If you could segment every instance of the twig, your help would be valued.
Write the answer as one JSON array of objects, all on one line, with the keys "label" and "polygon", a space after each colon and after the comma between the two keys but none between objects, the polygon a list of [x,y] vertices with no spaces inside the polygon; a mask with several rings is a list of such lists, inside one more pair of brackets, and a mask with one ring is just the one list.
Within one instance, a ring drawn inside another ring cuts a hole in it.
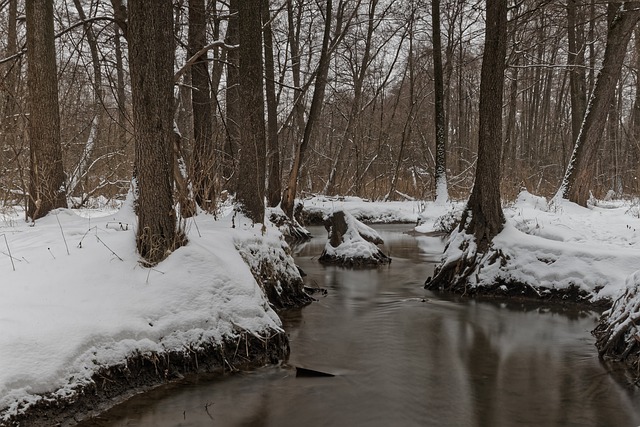
[{"label": "twig", "polygon": [[148,271],[146,281],[145,283],[147,284],[149,283],[149,279],[150,273],[152,270],[159,273],[164,275],[165,273],[159,270],[152,268],[148,268]]},{"label": "twig", "polygon": [[125,261],[118,255],[108,246],[96,235],[96,239],[101,243],[115,256],[121,261]]},{"label": "twig", "polygon": [[4,240],[5,240],[5,244],[7,248],[12,265],[13,271],[15,271],[15,265],[13,261],[13,257],[12,257],[11,253],[6,236],[6,234],[3,234]]},{"label": "twig", "polygon": [[49,252],[55,261],[56,258],[53,254],[50,248],[47,248]]},{"label": "twig", "polygon": [[85,233],[80,240],[77,247],[80,248],[82,248],[82,242],[86,236],[92,229],[97,228],[95,225],[94,227],[90,227]]},{"label": "twig", "polygon": [[64,235],[63,229],[59,220],[58,214],[55,215],[61,231],[62,236],[66,249],[68,255],[70,255],[70,253],[68,245],[66,239]]},{"label": "twig", "polygon": [[211,402],[210,404],[209,402],[205,404],[205,410],[207,414],[210,418],[212,420],[214,420],[213,416],[210,414],[209,410],[209,406],[211,406],[215,403]]}]

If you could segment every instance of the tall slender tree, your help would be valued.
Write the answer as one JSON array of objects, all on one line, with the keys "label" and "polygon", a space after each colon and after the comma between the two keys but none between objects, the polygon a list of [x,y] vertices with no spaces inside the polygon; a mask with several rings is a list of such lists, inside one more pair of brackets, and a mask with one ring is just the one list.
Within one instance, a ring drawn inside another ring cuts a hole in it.
[{"label": "tall slender tree", "polygon": [[595,172],[594,164],[600,139],[606,125],[608,112],[615,95],[615,91],[620,75],[628,43],[635,27],[640,19],[640,2],[631,1],[629,2],[609,2],[608,12],[611,17],[607,35],[607,41],[602,66],[596,78],[594,89],[590,97],[588,107],[577,138],[574,144],[574,150],[566,170],[564,178],[556,194],[555,199],[566,198],[585,207],[590,197],[590,190],[593,183]]},{"label": "tall slender tree", "polygon": [[[208,68],[208,54],[204,51],[191,66],[191,96],[193,116],[194,141],[193,148],[192,177],[193,192],[196,202],[205,209],[209,208],[213,200],[214,149],[213,144],[213,118],[211,104],[210,78]],[[206,9],[204,0],[190,0],[188,9],[189,19],[188,42],[188,54],[191,58],[204,48],[206,43]]]},{"label": "tall slender tree", "polygon": [[45,215],[53,209],[66,206],[62,157],[58,100],[57,73],[54,34],[53,0],[34,0],[26,2],[28,66],[29,114],[28,126],[30,142],[30,177],[27,216],[33,220],[37,219]]},{"label": "tall slender tree", "polygon": [[435,169],[436,203],[443,203],[447,201],[448,197],[446,170],[446,154],[447,138],[448,132],[446,126],[446,122],[443,73],[441,45],[440,12],[440,0],[432,0],[433,62],[434,66],[435,114],[435,132],[436,146]]},{"label": "tall slender tree", "polygon": [[322,46],[314,88],[314,93],[312,99],[309,113],[302,140],[296,144],[293,162],[284,192],[281,205],[284,212],[291,219],[293,218],[295,197],[296,196],[298,179],[302,165],[302,161],[310,142],[314,127],[320,116],[326,87],[330,61],[330,51],[332,8],[333,3],[332,0],[327,0],[324,15],[325,19]]},{"label": "tall slender tree", "polygon": [[137,247],[141,256],[151,264],[161,261],[179,244],[173,200],[172,174],[173,168],[173,76],[174,54],[173,13],[172,2],[164,1],[159,2],[152,7],[144,0],[129,0],[128,36],[135,147],[135,176],[137,183],[137,212],[138,216]]},{"label": "tall slender tree", "polygon": [[281,200],[281,174],[278,135],[277,100],[275,86],[275,79],[274,58],[272,20],[269,7],[269,0],[262,0],[262,15],[265,74],[265,87],[267,107],[267,164],[268,172],[267,199],[269,206],[277,206]]},{"label": "tall slender tree", "polygon": [[[237,153],[240,142],[240,118],[241,112],[239,88],[239,49],[232,49],[227,52],[226,75],[227,82],[226,93],[226,138],[224,146],[223,171],[224,178],[228,180],[232,180],[235,170],[238,153]],[[232,46],[239,44],[239,20],[238,5],[243,0],[229,0],[229,14],[228,25],[225,38],[225,43]],[[231,182],[232,187],[236,179]]]}]

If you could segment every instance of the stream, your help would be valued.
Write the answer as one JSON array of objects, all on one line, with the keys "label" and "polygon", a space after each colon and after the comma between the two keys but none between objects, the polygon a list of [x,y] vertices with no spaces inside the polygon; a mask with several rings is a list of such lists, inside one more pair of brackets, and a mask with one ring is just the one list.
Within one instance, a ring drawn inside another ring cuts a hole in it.
[{"label": "stream", "polygon": [[[264,368],[223,377],[207,375],[193,376],[135,397],[81,426],[121,427],[128,426],[305,426],[640,426],[640,392],[615,379],[599,362],[591,333],[599,313],[519,303],[482,302],[439,295],[423,289],[422,284],[431,274],[443,245],[439,238],[403,234],[411,225],[375,226],[385,240],[384,251],[394,259],[389,266],[364,271],[322,266],[317,261],[327,238],[323,228],[310,227],[315,239],[295,249],[296,261],[308,275],[307,282],[329,290],[326,296],[316,295],[318,301],[304,308],[283,313],[282,318],[291,342],[291,356],[286,366]],[[331,373],[334,377],[296,377],[295,366]]]}]

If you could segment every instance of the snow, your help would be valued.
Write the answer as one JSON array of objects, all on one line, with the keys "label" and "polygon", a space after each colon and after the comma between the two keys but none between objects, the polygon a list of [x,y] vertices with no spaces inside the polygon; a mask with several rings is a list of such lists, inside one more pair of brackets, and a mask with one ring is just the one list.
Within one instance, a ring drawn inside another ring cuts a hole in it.
[{"label": "snow", "polygon": [[329,239],[326,243],[322,257],[327,256],[333,259],[352,260],[374,260],[379,256],[380,250],[377,245],[371,242],[377,241],[382,242],[381,236],[374,230],[356,219],[353,215],[344,210],[344,217],[347,227],[346,233],[342,236],[342,242],[336,247],[332,246]]},{"label": "snow", "polygon": [[[151,269],[140,266],[135,247],[136,218],[128,202],[121,210],[102,212],[103,216],[60,209],[30,225],[25,223],[20,209],[5,209],[0,215],[0,411],[0,421],[42,398],[43,393],[54,393],[58,396],[72,396],[77,387],[91,382],[91,375],[102,367],[122,364],[131,354],[171,351],[179,351],[236,336],[243,331],[262,335],[274,330],[281,331],[281,323],[237,249],[263,238],[262,224],[252,227],[248,221],[235,217],[235,229],[229,216],[217,221],[204,213],[187,222],[188,244],[174,251],[166,260]],[[267,252],[283,244],[275,227],[267,226],[262,247]]]},{"label": "snow", "polygon": [[[485,263],[473,278],[475,286],[492,285],[499,281],[522,283],[543,292],[547,289],[564,289],[574,286],[586,292],[591,302],[605,299],[614,300],[624,292],[626,278],[637,270],[637,261],[640,257],[640,222],[635,205],[627,201],[616,201],[601,203],[585,208],[563,199],[555,199],[549,204],[546,199],[523,191],[514,203],[503,209],[507,221],[503,230],[493,241],[493,249],[506,255],[506,262]],[[444,256],[450,263],[461,256],[460,248],[461,240],[469,237],[463,233],[454,232]]]},{"label": "snow", "polygon": [[424,202],[417,201],[379,202],[372,202],[362,198],[349,196],[341,197],[313,196],[303,200],[304,210],[309,213],[323,217],[335,211],[342,210],[351,213],[357,220],[375,223],[416,223],[419,215],[424,209]]}]

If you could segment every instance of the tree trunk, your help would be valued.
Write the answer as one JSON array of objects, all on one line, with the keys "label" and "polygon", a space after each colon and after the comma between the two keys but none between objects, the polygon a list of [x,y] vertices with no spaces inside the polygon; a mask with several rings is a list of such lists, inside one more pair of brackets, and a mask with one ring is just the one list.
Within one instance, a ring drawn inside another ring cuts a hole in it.
[{"label": "tree trunk", "polygon": [[30,141],[30,177],[27,216],[35,220],[45,215],[53,209],[66,206],[61,146],[60,125],[54,33],[53,0],[33,0],[26,3],[28,66],[28,82],[30,113],[28,126]]},{"label": "tree trunk", "polygon": [[577,142],[577,140],[584,116],[586,108],[587,95],[586,80],[584,68],[584,41],[582,25],[577,25],[577,13],[576,8],[579,0],[567,0],[567,9],[568,41],[569,46],[568,59],[568,63],[570,70],[571,106],[572,134],[572,140]]},{"label": "tree trunk", "polygon": [[325,14],[325,22],[322,47],[314,88],[314,92],[309,113],[302,140],[296,146],[293,164],[288,179],[286,188],[285,188],[281,205],[284,212],[291,219],[293,219],[294,204],[297,188],[297,183],[304,155],[309,144],[314,127],[320,116],[326,86],[330,62],[329,47],[331,31],[332,0],[327,0]]},{"label": "tree trunk", "polygon": [[446,170],[446,156],[447,138],[448,132],[446,126],[446,122],[443,73],[441,46],[440,13],[440,0],[432,0],[432,17],[433,47],[435,106],[435,134],[436,144],[435,169],[436,203],[445,203],[448,198]]},{"label": "tree trunk", "polygon": [[280,159],[280,153],[278,139],[277,104],[275,85],[275,79],[273,43],[273,37],[270,12],[269,7],[269,0],[262,0],[262,12],[265,67],[265,85],[267,108],[267,158],[268,174],[267,199],[269,206],[277,206],[280,202],[282,193],[281,184]]},{"label": "tree trunk", "polygon": [[263,87],[262,32],[261,8],[255,6],[252,2],[240,1],[238,5],[239,19],[239,70],[240,98],[243,111],[241,118],[237,197],[242,211],[255,223],[263,223],[265,210],[264,202],[265,190],[265,166],[266,158]]},{"label": "tree trunk", "polygon": [[93,29],[90,23],[86,22],[87,17],[79,0],[72,0],[80,18],[83,22],[83,26],[88,44],[90,50],[94,76],[93,85],[94,96],[93,117],[88,137],[80,158],[68,180],[67,187],[67,195],[70,199],[83,177],[87,174],[90,160],[93,154],[100,124],[101,115],[103,103],[102,75],[97,42]]},{"label": "tree trunk", "polygon": [[[502,229],[505,221],[500,202],[500,188],[502,129],[502,107],[506,50],[507,0],[487,0],[486,33],[481,72],[480,91],[478,156],[474,186],[469,200],[464,210],[457,233],[462,239],[450,240],[449,245],[454,244],[461,245],[453,251],[462,251],[463,255],[449,262],[445,259],[436,269],[434,278],[424,285],[429,288],[438,288],[461,289],[464,293],[469,278],[478,267],[482,257],[489,249],[492,240]],[[469,243],[469,238],[464,236],[473,236],[475,245]]]},{"label": "tree trunk", "polygon": [[[239,49],[232,49],[227,52],[227,62],[226,66],[227,74],[226,105],[226,132],[227,136],[224,147],[223,172],[223,177],[227,180],[231,180],[235,172],[236,168],[238,149],[240,142],[240,120],[239,79]],[[229,45],[235,45],[239,44],[239,31],[238,4],[242,0],[230,0],[229,5],[229,11],[230,15],[226,35],[225,43]],[[230,187],[235,189],[234,179],[230,184]]]},{"label": "tree trunk", "polygon": [[173,23],[173,10],[171,2],[159,2],[152,7],[142,0],[128,0],[129,11],[128,32],[135,152],[135,175],[137,183],[137,212],[138,216],[137,247],[140,254],[148,263],[154,264],[165,258],[179,243],[176,228],[176,217],[173,202],[172,174],[173,170],[173,86],[174,46]]},{"label": "tree trunk", "polygon": [[[213,124],[210,83],[208,67],[208,55],[205,51],[191,66],[191,97],[193,117],[194,142],[191,180],[193,192],[196,203],[204,209],[210,209],[214,200],[214,167]],[[206,44],[206,12],[204,0],[189,0],[188,56],[193,58]]]},{"label": "tree trunk", "polygon": [[474,234],[479,251],[485,251],[493,239],[502,229],[505,221],[500,200],[501,151],[502,145],[502,115],[504,76],[506,49],[506,24],[507,0],[488,0],[487,5],[487,21],[485,45],[481,71],[479,117],[478,157],[474,187],[461,221],[461,225],[468,234]]},{"label": "tree trunk", "polygon": [[628,43],[635,27],[640,17],[640,2],[623,2],[622,4],[614,3],[609,4],[609,8],[615,8],[615,13],[608,30],[606,45],[602,68],[596,78],[594,89],[589,101],[586,114],[562,183],[555,197],[560,198],[567,198],[571,201],[586,207],[590,194],[590,190],[594,177],[594,167],[598,145],[607,121],[608,110],[615,94],[615,89],[619,79]]}]

